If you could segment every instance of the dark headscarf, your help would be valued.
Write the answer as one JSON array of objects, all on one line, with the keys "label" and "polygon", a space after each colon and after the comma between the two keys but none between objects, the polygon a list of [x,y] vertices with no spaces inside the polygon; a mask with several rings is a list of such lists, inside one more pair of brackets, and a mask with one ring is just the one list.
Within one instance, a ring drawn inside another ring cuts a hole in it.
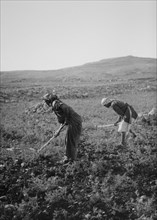
[{"label": "dark headscarf", "polygon": [[43,100],[45,101],[48,106],[51,106],[53,102],[53,101],[58,100],[58,99],[57,95],[51,94],[52,93],[48,93],[43,96]]}]

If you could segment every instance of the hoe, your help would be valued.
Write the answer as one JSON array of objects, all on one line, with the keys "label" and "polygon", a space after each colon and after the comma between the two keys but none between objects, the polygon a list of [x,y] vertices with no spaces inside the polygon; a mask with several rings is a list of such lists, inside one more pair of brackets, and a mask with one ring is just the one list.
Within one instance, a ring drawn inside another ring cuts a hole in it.
[{"label": "hoe", "polygon": [[[66,124],[64,124],[59,127],[59,128],[51,138],[42,146],[37,150],[33,148],[27,148],[32,151],[36,156],[39,155],[39,154],[41,151],[42,150],[54,139],[58,136],[56,134],[60,132],[65,125]],[[21,149],[20,148],[16,148],[12,147],[13,148],[8,148],[5,150],[11,151],[20,150],[21,152]]]},{"label": "hoe", "polygon": [[[57,138],[56,137],[55,133],[42,147],[41,145],[41,148],[36,151],[34,148],[28,148],[31,150],[37,153],[40,153],[42,149],[43,150],[53,139]],[[98,128],[102,128],[114,126],[114,124],[109,124],[107,125],[97,125],[94,127]],[[56,132],[57,133],[59,133],[62,129],[64,127],[64,123],[63,126],[62,124]]]},{"label": "hoe", "polygon": [[[43,150],[51,141],[57,137],[56,134],[54,134],[43,146],[42,145],[40,149],[36,150],[33,148],[28,148],[33,151],[34,151],[34,152],[39,154],[41,150]],[[55,133],[59,133],[63,128],[65,125],[66,124],[64,124],[59,127],[59,128]]]},{"label": "hoe", "polygon": [[114,126],[114,124],[109,124],[107,125],[97,125],[94,127],[98,128],[102,128]]}]

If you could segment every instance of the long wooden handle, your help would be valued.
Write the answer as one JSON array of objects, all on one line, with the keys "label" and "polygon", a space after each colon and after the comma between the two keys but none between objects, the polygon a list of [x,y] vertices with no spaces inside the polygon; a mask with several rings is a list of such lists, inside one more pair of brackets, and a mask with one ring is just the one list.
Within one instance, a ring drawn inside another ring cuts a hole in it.
[{"label": "long wooden handle", "polygon": [[[38,153],[50,143],[56,136],[54,134],[53,137],[50,138],[49,141],[48,141],[37,151]],[[60,132],[60,131],[64,126],[63,124],[56,132],[56,133]]]},{"label": "long wooden handle", "polygon": [[110,124],[106,125],[97,125],[97,128],[102,128],[114,126],[114,124]]},{"label": "long wooden handle", "polygon": [[38,153],[50,143],[55,137],[55,135],[51,138],[49,138],[51,139],[47,142],[37,151]]}]

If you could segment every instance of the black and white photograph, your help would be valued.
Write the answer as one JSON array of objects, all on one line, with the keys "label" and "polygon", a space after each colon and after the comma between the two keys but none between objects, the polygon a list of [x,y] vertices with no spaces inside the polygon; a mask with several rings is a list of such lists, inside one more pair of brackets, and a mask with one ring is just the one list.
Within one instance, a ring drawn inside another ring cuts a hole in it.
[{"label": "black and white photograph", "polygon": [[157,92],[157,0],[0,0],[0,124],[0,220],[157,220]]}]

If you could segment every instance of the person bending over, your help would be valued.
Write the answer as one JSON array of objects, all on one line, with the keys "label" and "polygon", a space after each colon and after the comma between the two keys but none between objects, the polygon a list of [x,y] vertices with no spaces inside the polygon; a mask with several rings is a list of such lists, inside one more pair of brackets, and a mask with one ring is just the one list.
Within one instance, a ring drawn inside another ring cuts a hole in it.
[{"label": "person bending over", "polygon": [[60,128],[58,132],[55,132],[55,137],[57,137],[59,135],[61,130],[66,126],[67,126],[67,130],[65,138],[66,156],[64,162],[73,161],[77,159],[77,151],[78,145],[80,138],[82,127],[82,121],[81,116],[76,113],[72,108],[61,101],[57,96],[50,93],[49,93],[45,95],[44,95],[43,99],[48,106],[52,108],[52,111],[56,114],[58,121],[60,124]]},{"label": "person bending over", "polygon": [[118,130],[121,134],[121,145],[125,146],[126,142],[126,133],[130,132],[133,136],[134,138],[136,137],[135,133],[131,130],[131,127],[132,119],[137,119],[138,115],[137,113],[132,106],[125,102],[114,99],[107,98],[103,98],[101,101],[101,105],[107,107],[107,108],[111,108],[119,115],[118,119],[114,124],[115,126],[119,125]]}]

